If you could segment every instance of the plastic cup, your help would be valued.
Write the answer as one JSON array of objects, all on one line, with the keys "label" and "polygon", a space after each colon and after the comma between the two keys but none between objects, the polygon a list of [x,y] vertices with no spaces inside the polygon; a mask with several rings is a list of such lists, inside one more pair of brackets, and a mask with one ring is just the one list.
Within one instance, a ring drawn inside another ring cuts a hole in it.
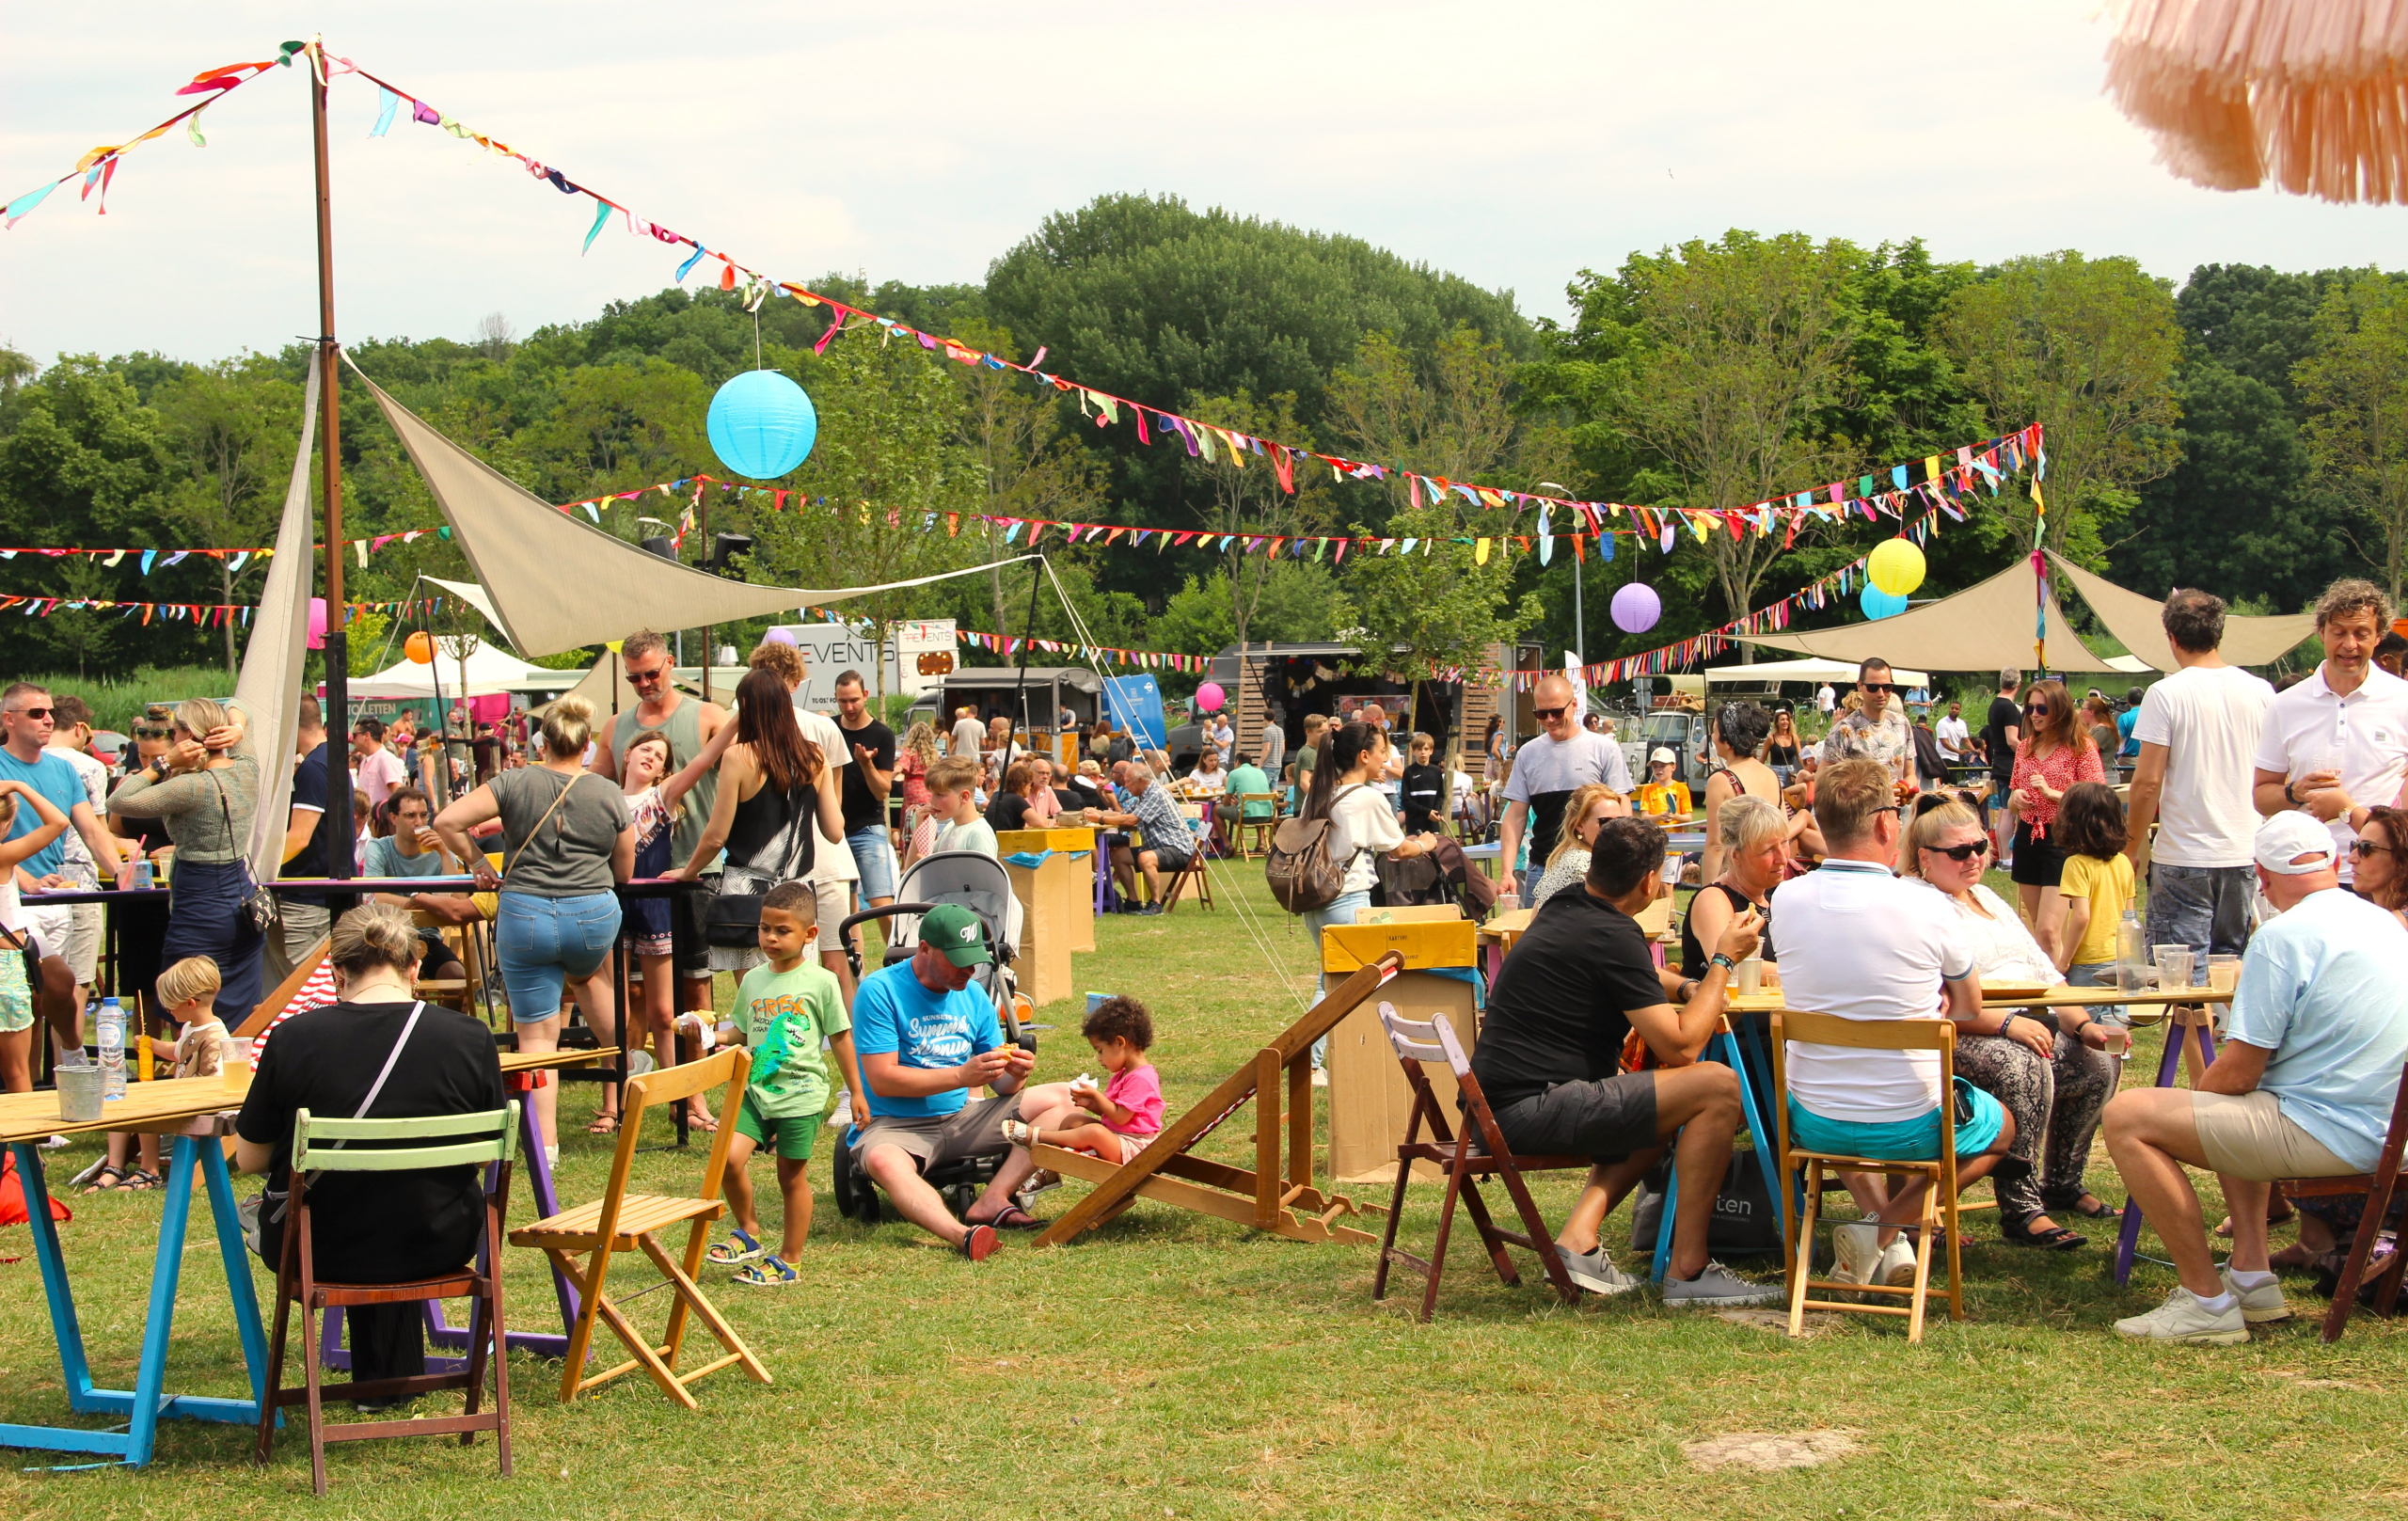
[{"label": "plastic cup", "polygon": [[2210,954],[2208,959],[2208,982],[2211,990],[2222,995],[2236,991],[2242,959],[2241,956],[2229,954]]},{"label": "plastic cup", "polygon": [[1761,956],[1751,956],[1738,962],[1735,972],[1736,990],[1741,995],[1754,995],[1761,990],[1764,963]]},{"label": "plastic cup", "polygon": [[2159,973],[2162,990],[2170,992],[2193,988],[2193,951],[2186,947],[2178,949],[2161,947],[2159,951]]}]

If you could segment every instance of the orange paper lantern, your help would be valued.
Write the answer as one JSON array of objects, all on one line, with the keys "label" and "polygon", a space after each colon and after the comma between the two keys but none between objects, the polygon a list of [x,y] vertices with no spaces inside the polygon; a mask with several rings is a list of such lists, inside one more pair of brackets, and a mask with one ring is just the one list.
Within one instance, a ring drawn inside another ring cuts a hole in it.
[{"label": "orange paper lantern", "polygon": [[431,636],[423,631],[410,633],[405,642],[404,650],[407,658],[414,663],[431,664],[435,658],[436,651]]}]

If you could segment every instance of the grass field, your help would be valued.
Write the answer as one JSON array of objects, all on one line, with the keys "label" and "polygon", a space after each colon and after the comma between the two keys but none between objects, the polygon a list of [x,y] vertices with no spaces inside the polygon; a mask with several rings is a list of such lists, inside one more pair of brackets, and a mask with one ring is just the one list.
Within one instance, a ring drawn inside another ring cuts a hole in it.
[{"label": "grass field", "polygon": [[[1667,1312],[1646,1292],[1565,1310],[1538,1287],[1502,1288],[1460,1237],[1434,1324],[1370,1303],[1368,1250],[1290,1243],[1144,1203],[1072,1247],[1039,1253],[1021,1243],[973,1267],[901,1224],[865,1230],[836,1217],[818,1160],[818,1218],[795,1288],[715,1293],[777,1377],[769,1389],[725,1371],[700,1386],[701,1412],[679,1414],[647,1383],[626,1381],[563,1408],[554,1366],[514,1355],[516,1478],[498,1482],[491,1445],[387,1441],[334,1450],[327,1514],[404,1518],[471,1515],[1189,1516],[1972,1516],[2281,1517],[2399,1513],[2408,1493],[2389,1398],[2408,1387],[2408,1338],[2362,1319],[2336,1350],[2318,1345],[2306,1284],[2290,1286],[2303,1315],[2229,1350],[2134,1348],[2108,1325],[2162,1299],[2171,1275],[2145,1265],[2129,1291],[2112,1284],[2106,1229],[2070,1256],[2011,1249],[1978,1224],[1965,1256],[1971,1319],[1909,1347],[1901,1327],[1854,1317],[1804,1341],[1710,1315]],[[1104,922],[1079,985],[1142,995],[1157,1018],[1156,1056],[1176,1115],[1291,1019],[1308,961],[1303,938],[1247,872],[1244,897],[1272,931],[1268,960],[1234,911],[1235,875],[1217,911]],[[39,1453],[0,1458],[0,1516],[289,1516],[310,1507],[306,1441],[286,1435],[265,1472],[249,1466],[247,1430],[168,1420],[146,1471],[21,1472]],[[64,1235],[98,1380],[130,1386],[155,1236],[156,1195],[77,1198]],[[0,1421],[59,1421],[65,1399],[30,1256],[0,1268]],[[197,1210],[168,1378],[175,1392],[237,1394],[243,1386],[204,1207]],[[1774,1472],[1696,1466],[1683,1445],[1733,1433],[1815,1434],[1855,1450],[1826,1466]],[[570,1201],[599,1190],[610,1144],[582,1134],[594,1089],[569,1087],[561,1189]],[[1039,1076],[1070,1076],[1089,1062],[1069,1003],[1049,1009]],[[533,1254],[510,1254],[514,1322],[539,1324],[551,1298]],[[700,1152],[647,1154],[642,1170],[666,1185],[699,1166]],[[1251,1127],[1238,1122],[1212,1138],[1209,1153],[1243,1161]],[[1426,1242],[1435,1213],[1423,1189],[1406,1232]],[[1539,1190],[1551,1215],[1570,1201],[1568,1174]],[[55,1159],[52,1177],[70,1177],[92,1152],[85,1144]],[[2100,1156],[2091,1181],[2111,1201],[2123,1196]],[[0,1231],[0,1257],[27,1251],[25,1230]],[[2147,1036],[2130,1070],[2153,1071],[2158,1041]],[[649,1326],[666,1310],[657,1294],[633,1306]],[[1627,1212],[1608,1223],[1608,1244],[1622,1248]],[[1042,1200],[1057,1213],[1077,1183]]]}]

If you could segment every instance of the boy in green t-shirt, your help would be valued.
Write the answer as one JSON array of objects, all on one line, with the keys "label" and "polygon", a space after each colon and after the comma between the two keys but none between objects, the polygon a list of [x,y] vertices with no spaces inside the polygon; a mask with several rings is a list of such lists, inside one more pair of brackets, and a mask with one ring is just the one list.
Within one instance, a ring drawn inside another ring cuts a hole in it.
[{"label": "boy in green t-shirt", "polygon": [[[733,1281],[752,1286],[780,1286],[799,1281],[791,1263],[807,1239],[814,1201],[806,1171],[829,1101],[829,1072],[820,1048],[825,1038],[856,1093],[864,1092],[837,981],[812,955],[817,934],[816,901],[808,883],[779,883],[763,895],[757,942],[768,960],[747,973],[739,985],[730,1023],[719,1027],[717,1041],[748,1044],[754,1057],[727,1154],[724,1188],[737,1223],[728,1241],[712,1245],[706,1259],[715,1265],[738,1266]],[[756,1149],[774,1147],[784,1208],[782,1252],[766,1254],[746,1165]],[[699,1015],[680,1016],[689,1035],[702,1031]]]}]

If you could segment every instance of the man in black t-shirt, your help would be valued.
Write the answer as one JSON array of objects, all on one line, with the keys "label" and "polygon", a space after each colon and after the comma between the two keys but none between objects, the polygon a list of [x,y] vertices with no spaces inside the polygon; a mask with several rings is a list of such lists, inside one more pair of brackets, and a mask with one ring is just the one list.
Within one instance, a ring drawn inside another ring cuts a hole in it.
[{"label": "man in black t-shirt", "polygon": [[842,769],[842,809],[848,843],[860,875],[860,892],[869,907],[882,907],[892,903],[896,885],[896,873],[886,813],[896,760],[896,738],[891,728],[868,714],[863,678],[857,670],[846,670],[838,675],[834,689],[839,713],[837,723],[852,750],[851,764]]},{"label": "man in black t-shirt", "polygon": [[2021,710],[2016,698],[2023,680],[2019,668],[2009,667],[2001,670],[1998,695],[1991,700],[1982,734],[1991,770],[1991,787],[1983,803],[1985,826],[1988,826],[1993,806],[2006,808],[2008,816],[1996,835],[2001,841],[2011,837],[2015,829],[2010,799],[2012,775],[2020,734]]},{"label": "man in black t-shirt", "polygon": [[[1664,1295],[1666,1304],[1718,1307],[1767,1302],[1781,1291],[1746,1282],[1707,1259],[1707,1232],[1742,1112],[1738,1079],[1728,1066],[1698,1060],[1724,1010],[1728,969],[1758,947],[1759,915],[1752,910],[1733,917],[1702,980],[1687,981],[1656,966],[1636,917],[1660,895],[1668,836],[1656,825],[1624,817],[1607,821],[1597,835],[1584,885],[1548,897],[1507,958],[1494,985],[1471,1065],[1509,1147],[1517,1154],[1589,1154],[1594,1164],[1581,1197],[1557,1240],[1574,1281],[1602,1295],[1622,1292],[1640,1281],[1615,1267],[1597,1240],[1603,1219],[1677,1135],[1674,1162],[1681,1186]],[[1634,1027],[1662,1065],[1652,1071],[1618,1072],[1624,1038]]]}]

